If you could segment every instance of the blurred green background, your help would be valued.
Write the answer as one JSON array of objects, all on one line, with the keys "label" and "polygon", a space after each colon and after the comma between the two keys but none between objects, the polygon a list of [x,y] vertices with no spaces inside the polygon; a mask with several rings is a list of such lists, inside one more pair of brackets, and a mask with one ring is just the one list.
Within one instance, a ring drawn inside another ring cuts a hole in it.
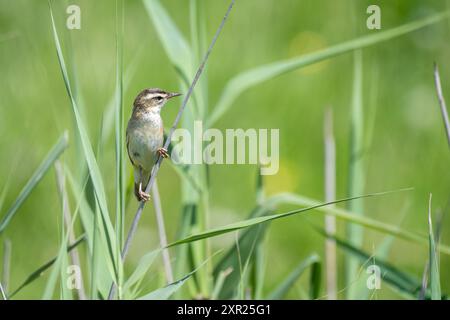
[{"label": "blurred green background", "polygon": [[[439,63],[444,92],[448,97],[450,80],[450,21],[446,20],[427,28],[363,50],[363,96],[365,125],[373,127],[371,143],[365,158],[366,181],[364,190],[368,193],[414,186],[412,191],[365,200],[365,214],[372,218],[427,234],[428,194],[433,193],[433,207],[445,209],[448,204],[450,187],[450,158],[433,82],[433,61]],[[0,218],[4,214],[30,176],[63,131],[67,129],[72,143],[74,130],[69,102],[60,71],[51,32],[51,25],[47,0],[0,0],[0,190],[10,181]],[[216,124],[216,128],[280,128],[280,169],[277,175],[265,177],[268,195],[287,190],[320,200],[324,200],[323,121],[325,108],[332,107],[334,115],[337,155],[337,198],[346,197],[348,187],[349,137],[354,56],[350,53],[283,75],[247,91],[234,103],[232,109]],[[239,72],[259,65],[308,53],[366,34],[381,32],[366,29],[366,6],[377,3],[382,9],[382,31],[446,9],[450,2],[439,0],[334,1],[330,0],[238,0],[208,63],[207,74],[212,109],[228,79]],[[115,5],[111,0],[79,0],[75,1],[54,1],[54,12],[67,60],[72,59],[92,139],[98,139],[104,112],[114,92],[115,64]],[[15,288],[28,274],[57,253],[60,234],[60,205],[53,169],[44,178],[0,238],[12,241],[11,286]],[[141,1],[125,0],[124,70],[136,70],[125,74],[129,84],[124,97],[126,120],[130,114],[133,99],[142,88],[151,87],[178,90],[177,76],[164,51]],[[317,212],[273,222],[265,242],[269,269],[265,286],[271,289],[300,261],[312,252],[323,254],[323,238],[308,223],[322,224],[323,215]],[[211,186],[212,226],[219,226],[245,218],[255,204],[255,165],[214,165],[210,167]],[[158,178],[170,242],[176,240],[180,208],[179,178],[168,164],[164,164]],[[387,260],[403,270],[421,276],[428,255],[427,248],[396,239]],[[153,208],[147,206],[127,264],[134,265],[142,254],[158,245]],[[114,198],[114,133],[103,148],[99,161],[110,200]],[[161,1],[184,34],[189,37],[188,1],[167,0]],[[207,38],[211,39],[229,1],[204,1],[208,18]],[[81,9],[81,31],[64,29],[67,4],[78,4]],[[441,254],[441,284],[443,292],[450,292],[450,257]],[[364,249],[371,254],[384,239],[384,235],[365,229]],[[45,284],[45,276],[21,292],[16,298],[39,298]],[[179,103],[170,102],[162,112],[167,126],[174,120]],[[448,217],[443,221],[441,242],[450,244],[450,221]],[[384,285],[377,293],[377,298],[399,298],[397,294]],[[220,248],[233,241],[233,236],[224,236],[213,240],[214,248]],[[72,165],[75,150],[73,143],[63,157]],[[301,280],[289,297],[298,299],[302,286]],[[137,205],[133,200],[127,208],[129,221]],[[344,236],[345,224],[338,223],[339,235]],[[338,260],[341,268],[345,258],[339,250]],[[338,289],[345,290],[341,275]]]}]

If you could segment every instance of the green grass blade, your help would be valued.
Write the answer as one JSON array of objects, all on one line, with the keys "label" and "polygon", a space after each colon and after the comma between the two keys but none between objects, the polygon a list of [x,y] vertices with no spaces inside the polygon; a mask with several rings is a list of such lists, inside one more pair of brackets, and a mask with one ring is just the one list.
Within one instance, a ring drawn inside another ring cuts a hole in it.
[{"label": "green grass blade", "polygon": [[[240,269],[240,261],[247,261],[252,258],[253,258],[256,252],[255,249],[263,239],[266,231],[267,225],[257,225],[249,228],[240,234],[238,241],[239,245],[239,253],[235,245],[231,247],[220,261],[216,265],[213,272],[213,277],[217,280],[221,273],[226,270],[230,269],[231,273],[227,277],[227,281],[223,285],[218,296],[221,299],[230,299],[234,293],[241,280]],[[250,215],[250,219],[268,214],[267,210],[258,207],[254,209]],[[240,253],[240,258],[237,254]]]},{"label": "green grass blade", "polygon": [[[52,271],[46,285],[42,298],[42,300],[51,300],[53,296],[56,285],[58,280],[58,276],[62,273],[62,267],[65,255],[67,258],[66,242],[68,239],[68,237],[65,237],[62,241],[57,257],[54,263]],[[64,283],[60,284],[64,286]]]},{"label": "green grass blade", "polygon": [[[387,283],[396,289],[412,298],[416,298],[421,288],[421,283],[419,279],[402,271],[389,263],[377,258],[375,262],[378,267],[380,267],[382,279]],[[353,246],[348,242],[333,236],[328,236],[335,240],[338,246],[355,257],[363,264],[367,263],[373,259],[373,256]],[[323,231],[319,230],[322,235],[326,236]]]},{"label": "green grass blade", "polygon": [[[300,205],[309,205],[309,207],[295,210],[284,213],[250,219],[235,223],[222,227],[212,229],[204,232],[193,234],[185,238],[174,242],[167,246],[170,247],[201,240],[206,238],[210,238],[270,221],[288,217],[293,215],[313,210],[318,209],[327,213],[333,215],[342,220],[359,224],[365,227],[398,237],[409,241],[424,245],[428,245],[428,240],[426,236],[413,232],[407,231],[395,226],[364,217],[357,216],[345,210],[332,207],[330,205],[362,198],[374,197],[389,194],[395,191],[388,192],[374,193],[356,197],[336,200],[331,202],[321,203],[311,199],[290,194],[282,194],[282,200],[280,197],[267,199],[267,205],[271,206],[275,203],[291,202]],[[450,255],[450,247],[445,245],[441,245],[437,248],[441,252]],[[405,191],[409,189],[398,190],[399,191]]]},{"label": "green grass blade", "polygon": [[[60,255],[60,259],[58,257],[53,267],[52,274],[51,272],[50,279],[55,273],[55,278],[57,281],[59,277],[59,296],[61,300],[74,300],[73,292],[68,286],[68,266],[74,263],[69,263],[69,252],[67,252],[67,246],[71,237],[67,233],[67,237],[61,239],[68,239],[61,244],[61,249],[63,249]],[[49,293],[49,297],[44,300],[47,300],[51,299],[55,287],[52,283]],[[64,237],[68,230],[64,230],[63,233]],[[60,229],[64,229],[63,225]]]},{"label": "green grass blade", "polygon": [[108,252],[104,241],[102,241],[102,237],[98,223],[99,217],[99,210],[97,204],[93,210],[85,197],[85,189],[87,186],[87,179],[83,186],[81,186],[77,183],[70,169],[66,165],[65,169],[73,195],[78,204],[82,226],[85,232],[88,249],[88,254],[91,270],[90,274],[91,278],[91,289],[90,291],[91,299],[96,299],[97,291],[105,297],[108,293],[109,287],[112,280],[112,277],[108,271]]},{"label": "green grass blade", "polygon": [[[310,198],[290,193],[281,193],[267,199],[266,204],[269,208],[282,203],[312,207],[316,207],[318,210],[328,214],[336,216],[336,218],[352,223],[356,223],[367,228],[400,238],[405,240],[423,245],[428,247],[428,238],[426,235],[405,230],[397,226],[385,223],[366,217],[356,215],[346,210],[332,206],[319,206],[321,202]],[[441,244],[438,248],[439,252],[450,255],[450,246]]]},{"label": "green grass blade", "polygon": [[[258,300],[263,299],[263,292],[265,276],[266,267],[265,260],[266,258],[264,248],[264,244],[265,234],[263,231],[263,234],[259,236],[261,238],[256,240],[253,260],[252,265],[251,281],[250,283],[252,290],[253,299]],[[258,167],[256,178],[256,202],[258,206],[262,205],[266,197],[265,192],[263,176],[260,173],[260,168]],[[261,233],[261,230],[258,230],[258,233]],[[264,211],[268,214],[267,210]]]},{"label": "green grass blade", "polygon": [[158,249],[150,252],[141,257],[141,258],[136,268],[129,278],[125,281],[124,286],[124,292],[128,291],[134,285],[142,280],[154,261],[161,251],[162,250]]},{"label": "green grass blade", "polygon": [[[279,300],[283,299],[291,288],[292,288],[304,271],[311,267],[311,278],[314,278],[314,288],[320,288],[320,284],[319,286],[316,285],[318,280],[316,279],[318,274],[320,279],[320,272],[313,271],[313,266],[320,263],[320,258],[317,254],[313,254],[302,261],[286,278],[286,279],[281,282],[267,297],[268,300]],[[315,298],[318,296],[317,289],[313,289],[313,295]]]},{"label": "green grass blade", "polygon": [[0,293],[3,300],[8,300],[8,299],[5,289],[4,289],[2,284],[0,281]]},{"label": "green grass blade", "polygon": [[62,299],[72,299],[72,295],[70,291],[67,287],[66,279],[67,279],[66,269],[68,264],[68,246],[70,239],[70,230],[73,230],[76,219],[78,215],[78,206],[71,221],[71,225],[68,226],[67,231],[64,222],[65,218],[64,213],[65,208],[63,203],[61,211],[61,242],[59,251],[55,261],[54,262],[52,271],[46,285],[42,299],[44,300],[48,300],[52,299],[55,288],[59,276],[60,280],[61,292]]},{"label": "green grass blade", "polygon": [[450,148],[450,122],[447,110],[447,108],[446,104],[442,90],[440,77],[438,67],[436,63],[434,67],[434,71],[435,85],[436,89],[439,103],[446,133],[447,139]]},{"label": "green grass blade", "polygon": [[[221,287],[218,293],[218,297],[222,299],[228,299],[232,297],[241,280],[240,269],[240,262],[253,260],[259,258],[258,255],[261,254],[260,246],[264,238],[267,225],[257,225],[246,230],[240,234],[237,242],[239,243],[239,251],[234,244],[216,265],[213,271],[214,280],[218,282],[218,279],[225,270],[230,270],[230,273],[227,277],[227,281]],[[270,213],[268,209],[261,206],[264,200],[264,185],[262,177],[258,168],[256,183],[256,201],[258,205],[253,209],[249,215],[249,219],[266,215]],[[258,282],[261,280],[261,272],[263,272],[263,265],[253,263],[253,268],[251,278],[253,282],[252,289],[260,291],[262,289],[257,287],[263,284]],[[260,279],[257,282],[256,278]]]},{"label": "green grass blade", "polygon": [[161,4],[159,0],[143,0],[144,6],[152,21],[156,30],[158,36],[163,46],[166,53],[185,84],[188,85],[193,73],[192,67],[193,65],[193,60],[192,51],[187,41]]},{"label": "green grass blade", "polygon": [[120,248],[122,246],[124,234],[125,198],[125,167],[124,162],[125,158],[124,153],[125,134],[124,129],[123,91],[123,43],[124,21],[124,4],[123,0],[116,0],[116,83],[116,87],[115,91],[116,97],[115,124],[115,149],[116,171],[116,219],[115,223],[116,233],[116,239]]},{"label": "green grass blade", "polygon": [[[47,270],[55,263],[58,257],[59,256],[55,256],[55,257],[48,261],[38,268],[27,277],[18,288],[13,291],[9,296],[10,299],[14,296],[24,288],[28,285],[42,276],[45,272]],[[67,252],[69,252],[77,247],[77,246],[85,241],[85,235],[82,235],[73,243],[67,247]]]},{"label": "green grass blade", "polygon": [[9,291],[10,276],[11,264],[11,249],[12,245],[10,239],[4,239],[3,244],[3,248],[2,267],[1,282],[3,286],[4,291],[7,292]]},{"label": "green grass blade", "polygon": [[29,197],[31,193],[43,177],[47,171],[51,168],[53,164],[68,146],[68,136],[65,132],[58,141],[50,151],[44,160],[41,164],[36,170],[26,184],[19,194],[19,195],[0,222],[0,234],[5,230],[9,223],[23,203]]},{"label": "green grass blade", "polygon": [[219,295],[222,289],[226,279],[232,271],[232,269],[230,268],[225,270],[224,270],[219,273],[215,280],[215,282],[211,297],[212,300],[216,300],[219,299]]},{"label": "green grass blade", "polygon": [[170,165],[179,176],[181,180],[185,182],[190,185],[190,187],[198,193],[202,193],[204,188],[203,187],[196,179],[191,172],[191,166],[183,166],[175,164],[174,165],[171,161]]},{"label": "green grass blade", "polygon": [[[95,207],[95,212],[93,218],[93,222],[92,245],[89,258],[91,270],[91,279],[90,293],[91,299],[96,299],[100,296],[104,297],[107,295],[109,283],[115,281],[110,277],[104,275],[109,275],[109,272],[104,272],[104,270],[107,270],[107,263],[104,263],[105,259],[101,259],[105,251],[103,246],[103,242],[98,240],[101,236],[98,225],[99,209],[97,203]],[[103,282],[104,286],[101,286]]]},{"label": "green grass blade", "polygon": [[[288,217],[297,214],[329,206],[335,204],[363,198],[375,197],[390,194],[394,192],[410,190],[411,189],[404,189],[402,190],[392,191],[368,194],[356,197],[346,198],[324,203],[318,203],[306,208],[302,208],[279,214],[276,214],[263,217],[257,217],[210,230],[189,236],[185,238],[172,243],[168,247],[191,242],[220,235],[270,221]],[[352,214],[341,212],[337,213],[333,207],[333,210],[329,210],[329,213],[341,218],[370,227],[374,229],[397,235],[411,240],[415,240],[419,242],[424,239],[420,236],[409,232],[405,232],[394,227],[370,219],[358,217]],[[450,254],[450,248],[445,248],[446,251]]]},{"label": "green grass blade", "polygon": [[3,207],[6,196],[9,189],[11,178],[11,173],[14,171],[10,171],[10,174],[9,174],[5,184],[3,187],[2,191],[0,195],[0,212],[2,212]]},{"label": "green grass blade", "polygon": [[191,276],[191,274],[188,274],[188,275],[181,279],[177,281],[162,288],[160,288],[145,295],[138,298],[137,300],[166,300],[168,299],[183,286],[183,285]]},{"label": "green grass blade", "polygon": [[[116,106],[117,108],[116,100],[117,102],[116,94],[115,90],[113,94],[110,98],[105,108],[105,112],[103,116],[103,125],[100,136],[100,145],[105,145],[112,134],[113,130],[115,128]],[[123,79],[123,87],[122,92],[126,92],[130,86],[131,80],[134,76],[139,64],[140,54],[140,49],[133,57],[131,63],[128,64],[124,73]]]},{"label": "green grass blade", "polygon": [[205,261],[197,268],[186,275],[179,280],[176,281],[162,288],[160,288],[145,295],[137,299],[139,300],[167,300],[182,287],[185,282],[201,268],[206,264],[208,260],[212,259],[212,258],[215,254]]},{"label": "green grass blade", "polygon": [[[384,261],[387,261],[389,254],[395,239],[395,237],[391,235],[386,235],[380,244],[376,246],[374,254],[375,257]],[[361,300],[367,300],[370,296],[370,292],[365,281],[359,281],[357,284],[358,288],[357,289],[356,299]],[[406,203],[402,209],[400,214],[401,218],[399,221],[403,221],[405,217],[409,207],[409,203]],[[398,224],[401,225],[401,222]]]},{"label": "green grass blade", "polygon": [[[434,228],[435,230],[434,234],[435,234],[434,240],[438,247],[441,238],[442,230],[443,223],[448,212],[450,208],[449,202],[446,207],[443,211],[438,209],[437,213],[436,222],[434,223],[435,227]],[[430,271],[430,259],[429,256],[425,263],[424,268],[422,275],[422,286],[421,291],[419,296],[419,300],[423,300],[426,298],[426,294],[428,290],[428,283]],[[447,297],[442,296],[442,300],[447,300]]]},{"label": "green grass blade", "polygon": [[[175,255],[177,258],[174,263],[174,274],[175,278],[181,277],[189,271],[195,269],[192,263],[193,258],[192,260],[191,256],[192,252],[190,246],[179,246],[176,248]],[[184,238],[190,234],[193,221],[195,221],[195,217],[198,209],[196,203],[189,204],[187,203],[182,206],[180,214],[180,220],[176,238]],[[190,284],[196,285],[193,280]],[[178,292],[175,298],[178,298]],[[192,291],[196,291],[196,289]]]},{"label": "green grass blade", "polygon": [[[201,52],[203,52],[207,49],[206,32],[206,27],[207,17],[205,13],[205,2],[197,0],[189,0],[189,14],[191,42],[192,58],[197,65],[201,60]],[[207,71],[206,69],[198,84],[198,89],[194,94],[195,108],[198,112],[198,119],[204,120],[207,112],[208,90],[208,80]],[[195,65],[191,66],[195,68]]]},{"label": "green grass blade", "polygon": [[71,289],[68,284],[70,280],[69,277],[74,276],[72,273],[67,273],[71,270],[68,269],[69,265],[73,265],[72,264],[69,259],[69,254],[66,252],[64,252],[62,259],[61,267],[59,271],[59,276],[60,282],[59,280],[60,298],[62,300],[74,300],[74,292],[71,290],[77,290],[75,291],[80,292],[76,289]]},{"label": "green grass blade", "polygon": [[79,185],[75,178],[73,173],[67,165],[65,165],[64,168],[70,188],[72,191],[73,196],[76,201],[79,208],[81,221],[83,229],[85,232],[89,250],[92,250],[93,243],[92,242],[94,229],[93,224],[94,214],[89,205],[85,197],[85,190],[87,187],[89,177],[85,177],[85,181],[82,186]]},{"label": "green grass blade", "polygon": [[200,53],[204,51],[205,50],[201,50],[200,46],[199,31],[199,11],[198,0],[190,0],[189,3],[189,10],[190,32],[192,48],[193,55],[197,61],[200,60]]},{"label": "green grass blade", "polygon": [[68,75],[66,66],[62,52],[50,2],[49,3],[50,13],[54,40],[58,59],[63,78],[71,104],[72,109],[76,122],[77,127],[82,145],[83,152],[85,157],[95,194],[100,210],[100,216],[99,225],[108,250],[109,258],[109,264],[113,278],[116,283],[120,283],[122,278],[122,266],[119,248],[117,245],[114,228],[111,222],[107,205],[105,190],[101,173],[96,160],[84,121],[80,115],[76,102],[73,95]]},{"label": "green grass blade", "polygon": [[430,280],[431,300],[441,300],[440,274],[439,269],[439,258],[436,249],[435,237],[432,225],[431,210],[432,196],[430,193],[429,204],[428,218],[429,234],[429,253],[430,269],[429,267],[430,273]]},{"label": "green grass blade", "polygon": [[207,127],[212,127],[219,118],[228,111],[238,96],[252,87],[283,74],[354,50],[363,48],[390,40],[439,22],[449,17],[449,12],[445,12],[437,14],[388,30],[370,34],[348,41],[333,46],[314,53],[304,55],[287,60],[275,62],[252,69],[239,74],[233,78],[228,82],[207,122]]},{"label": "green grass blade", "polygon": [[[323,131],[324,153],[324,187],[325,201],[333,201],[336,197],[336,145],[333,126],[333,112],[331,107],[328,107],[324,115]],[[326,293],[328,300],[337,300],[338,268],[336,250],[336,245],[333,240],[326,239],[324,251],[325,271]],[[325,215],[324,220],[325,229],[328,234],[336,234],[336,217],[328,215]]]},{"label": "green grass blade", "polygon": [[252,281],[251,286],[253,290],[253,299],[257,300],[261,300],[263,297],[263,289],[265,284],[266,264],[266,256],[264,250],[264,238],[256,245],[253,261],[252,276]]},{"label": "green grass blade", "polygon": [[[173,153],[174,147],[174,142],[170,142],[168,149],[168,153],[171,154],[172,160],[175,160],[169,162],[174,171],[179,175],[181,180],[186,183],[189,183],[191,189],[200,194],[205,192],[204,187],[193,175],[192,172],[193,166],[189,165],[179,164],[173,163],[179,160],[176,153],[177,152]],[[167,134],[165,131],[164,136],[164,140],[168,139],[167,138]]]},{"label": "green grass blade", "polygon": [[[351,290],[355,292],[352,299],[361,300],[366,300],[370,298],[371,293],[366,283],[365,279],[358,279],[357,283],[351,282],[349,286],[356,287]],[[375,249],[374,256],[378,259],[385,261],[387,260],[389,251],[395,239],[392,235],[387,235],[383,240],[379,246]],[[353,258],[357,260],[359,268],[362,266],[358,258]],[[357,269],[355,274],[352,276],[353,282],[355,277],[359,269]]]},{"label": "green grass blade", "polygon": [[249,268],[250,264],[253,259],[257,242],[253,242],[251,246],[248,254],[247,259],[244,260],[241,254],[239,241],[238,232],[236,232],[236,243],[237,253],[239,260],[239,283],[237,286],[237,290],[233,298],[242,299],[240,300],[246,299],[250,299],[251,297],[249,293],[248,289],[250,289],[249,284],[249,280],[251,273],[249,276]]},{"label": "green grass blade", "polygon": [[[67,244],[75,241],[75,232],[73,226],[74,225],[69,204],[69,200],[66,185],[66,174],[60,161],[55,161],[56,182],[61,204],[62,219],[61,224],[61,239],[65,239],[65,232],[67,232],[68,241],[64,245],[67,249]],[[70,252],[70,260],[69,257],[69,253],[65,252],[60,270],[60,284],[61,300],[73,300],[72,290],[66,285],[68,276],[67,273],[67,269],[69,265],[75,265],[81,268],[80,261],[77,248]],[[83,278],[80,268],[79,279],[80,287],[77,291],[77,295],[80,300],[85,300],[86,298],[84,291]]]},{"label": "green grass blade", "polygon": [[309,284],[309,293],[310,299],[315,300],[319,298],[320,294],[321,284],[322,280],[321,279],[322,268],[322,264],[319,260],[319,262],[315,263],[311,266],[311,270]]},{"label": "green grass blade", "polygon": [[[362,51],[357,49],[354,53],[354,69],[353,84],[352,103],[350,132],[350,155],[349,166],[348,189],[348,196],[351,197],[364,193],[365,176],[364,159],[364,128],[363,105],[362,92],[363,72]],[[349,285],[354,281],[354,277],[359,267],[359,261],[350,256],[346,260],[345,270],[346,274],[345,278],[348,289],[347,294],[347,299],[357,299],[357,291],[358,285]],[[361,246],[363,242],[363,230],[361,226],[354,224],[347,225],[347,237],[352,244],[357,247]],[[347,206],[350,211],[357,215],[364,216],[364,204],[363,200],[356,200],[348,203]]]}]

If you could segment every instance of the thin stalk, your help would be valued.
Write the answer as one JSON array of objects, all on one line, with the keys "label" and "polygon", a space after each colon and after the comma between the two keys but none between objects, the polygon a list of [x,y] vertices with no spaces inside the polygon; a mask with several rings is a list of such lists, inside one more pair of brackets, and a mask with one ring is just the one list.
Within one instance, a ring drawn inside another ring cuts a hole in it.
[{"label": "thin stalk", "polygon": [[[210,54],[222,30],[232,8],[234,4],[235,0],[232,0],[222,21],[218,28],[210,45],[203,59],[189,88],[167,137],[167,138],[163,148],[168,149],[174,132],[177,127],[183,112],[192,94],[193,90],[199,79],[204,69]],[[128,253],[132,240],[137,229],[138,224],[141,217],[145,202],[141,201],[134,217],[129,231],[121,254],[122,262],[124,262]],[[154,184],[156,176],[163,160],[163,157],[159,157],[152,169],[150,180],[146,187],[145,192],[149,193]],[[114,282],[111,287],[108,299],[112,299],[114,296],[115,286]]]},{"label": "thin stalk", "polygon": [[244,274],[242,265],[242,261],[240,249],[239,240],[239,231],[235,232],[235,242],[237,253],[239,265],[240,279],[238,289],[238,298],[244,300],[244,294],[245,290],[244,281]]},{"label": "thin stalk", "polygon": [[[124,145],[125,137],[124,128],[123,91],[123,44],[124,22],[124,0],[116,0],[116,87],[115,91],[116,97],[115,124],[115,147],[116,169],[116,209],[115,226],[117,247],[120,248],[123,244],[124,227],[125,205],[125,184],[124,161]],[[119,300],[121,297],[121,286],[122,288],[121,278],[119,278]],[[117,265],[121,265],[122,261],[120,256],[117,256]]]},{"label": "thin stalk", "polygon": [[233,270],[231,267],[228,268],[220,272],[217,278],[211,297],[212,300],[217,300],[219,297],[219,295],[225,281],[229,274],[231,274]]},{"label": "thin stalk", "polygon": [[2,277],[1,279],[5,292],[8,292],[9,283],[10,275],[10,271],[11,251],[11,242],[9,239],[5,239],[3,245],[4,250],[3,251],[3,260]]},{"label": "thin stalk", "polygon": [[[429,273],[430,259],[428,258],[425,264],[423,272],[422,281],[422,286],[421,290],[419,294],[419,300],[424,300],[425,298],[428,285],[428,277]],[[447,211],[448,210],[442,211],[439,210],[437,215],[436,224],[436,243],[439,244],[442,229],[442,225],[444,216]]]},{"label": "thin stalk", "polygon": [[123,43],[124,21],[124,5],[123,0],[116,0],[116,87],[115,91],[116,95],[115,124],[115,147],[116,169],[116,219],[115,223],[116,229],[116,236],[119,247],[121,247],[123,243],[125,203],[125,185],[124,162],[124,148],[123,143],[125,139],[124,134],[124,127],[123,120],[124,116],[123,103]]},{"label": "thin stalk", "polygon": [[[333,114],[331,108],[326,111],[324,122],[325,172],[325,202],[335,201],[336,189],[336,160],[335,141],[333,133]],[[327,289],[327,296],[328,300],[337,300],[337,291],[336,287],[337,281],[336,245],[335,239],[327,237],[325,244],[326,277]],[[335,235],[336,231],[336,217],[328,214],[325,217],[325,230],[328,235]]]},{"label": "thin stalk", "polygon": [[[364,142],[363,135],[364,131],[362,91],[363,72],[362,53],[361,49],[354,52],[354,61],[353,90],[351,120],[350,155],[348,196],[352,197],[359,194],[363,194],[365,181],[364,162]],[[356,287],[350,284],[354,282],[354,278],[359,268],[359,261],[352,256],[348,256],[346,270],[346,282],[349,287],[348,294],[348,298],[353,299],[356,293]],[[349,225],[347,230],[350,243],[356,247],[360,247],[363,241],[363,231],[361,227],[356,225]],[[362,200],[348,202],[348,210],[358,215],[363,215],[364,208],[364,204]]]},{"label": "thin stalk", "polygon": [[[191,225],[191,229],[204,230],[209,229],[209,220],[210,212],[208,186],[208,169],[206,164],[191,167],[192,173],[202,185],[202,192],[198,193],[191,188],[185,181],[182,186],[184,197],[188,202],[197,204],[199,210],[196,212],[195,223]],[[206,19],[204,12],[204,2],[197,0],[190,0],[190,17],[191,47],[193,51],[193,69],[202,59],[201,53],[205,50],[204,32]],[[212,261],[206,258],[212,254],[210,241],[206,240],[205,242],[194,244],[187,250],[191,250],[193,259],[194,266],[200,265],[203,261],[207,260],[206,266],[198,271],[196,278],[199,285],[199,295],[203,297],[209,297],[212,289],[211,275],[213,270]],[[192,126],[194,119],[199,119],[205,122],[207,101],[207,71],[206,69],[198,83],[196,91],[193,98],[195,108],[186,111],[182,125],[192,133],[194,129]]]},{"label": "thin stalk", "polygon": [[92,251],[90,259],[91,261],[91,278],[90,295],[91,299],[97,299],[97,281],[98,265],[99,249],[98,245],[99,237],[99,232],[97,224],[98,224],[98,212],[99,208],[97,203],[95,203],[95,213],[93,219],[94,219],[92,236],[93,234],[92,245]]},{"label": "thin stalk", "polygon": [[[58,159],[55,163],[55,169],[58,189],[61,197],[62,207],[63,213],[64,223],[68,232],[69,242],[74,243],[76,239],[74,234],[72,218],[70,212],[70,207],[69,200],[66,188],[65,179],[65,175],[61,163]],[[71,263],[76,266],[80,267],[80,288],[78,291],[78,296],[80,300],[86,300],[86,296],[84,286],[81,270],[81,267],[78,250],[76,248],[70,251]]]},{"label": "thin stalk", "polygon": [[431,215],[432,211],[432,194],[430,193],[429,197],[428,214],[429,236],[430,240],[429,241],[429,273],[431,296],[431,300],[441,300],[441,293],[439,263],[439,254],[436,249],[436,244],[437,242],[432,225],[432,219]]},{"label": "thin stalk", "polygon": [[153,200],[155,211],[158,228],[160,241],[160,244],[163,249],[162,254],[165,272],[166,278],[168,284],[173,283],[174,279],[173,273],[171,265],[169,249],[166,248],[168,243],[165,228],[164,218],[162,208],[160,196],[157,183],[156,181],[152,189]]},{"label": "thin stalk", "polygon": [[442,90],[439,72],[437,64],[435,62],[434,69],[434,76],[436,89],[439,102],[443,119],[446,132],[447,136],[447,140],[450,148],[450,123],[446,105]]},{"label": "thin stalk", "polygon": [[190,0],[190,4],[189,8],[190,12],[190,29],[191,39],[192,49],[194,53],[194,56],[196,61],[200,59],[199,42],[198,22],[198,11],[197,0]]},{"label": "thin stalk", "polygon": [[1,282],[0,283],[0,292],[2,296],[3,301],[4,300],[8,300],[6,293]]}]

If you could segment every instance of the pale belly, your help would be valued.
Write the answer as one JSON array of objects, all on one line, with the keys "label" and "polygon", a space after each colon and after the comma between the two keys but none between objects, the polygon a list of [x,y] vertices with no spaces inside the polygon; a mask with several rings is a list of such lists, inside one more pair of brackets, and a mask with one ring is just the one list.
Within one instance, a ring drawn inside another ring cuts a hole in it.
[{"label": "pale belly", "polygon": [[141,124],[131,123],[127,129],[128,143],[128,151],[134,165],[140,167],[146,171],[150,171],[156,160],[157,150],[163,146],[163,137],[161,128],[158,126],[148,124]]}]

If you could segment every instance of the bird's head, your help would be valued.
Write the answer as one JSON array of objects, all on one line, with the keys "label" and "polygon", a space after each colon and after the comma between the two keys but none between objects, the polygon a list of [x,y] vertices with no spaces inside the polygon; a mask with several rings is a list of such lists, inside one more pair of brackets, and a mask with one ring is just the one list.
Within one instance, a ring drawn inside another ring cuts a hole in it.
[{"label": "bird's head", "polygon": [[134,109],[138,110],[142,112],[159,112],[168,100],[174,97],[182,95],[180,93],[176,93],[168,92],[158,88],[149,88],[141,91],[136,98],[134,102]]}]

